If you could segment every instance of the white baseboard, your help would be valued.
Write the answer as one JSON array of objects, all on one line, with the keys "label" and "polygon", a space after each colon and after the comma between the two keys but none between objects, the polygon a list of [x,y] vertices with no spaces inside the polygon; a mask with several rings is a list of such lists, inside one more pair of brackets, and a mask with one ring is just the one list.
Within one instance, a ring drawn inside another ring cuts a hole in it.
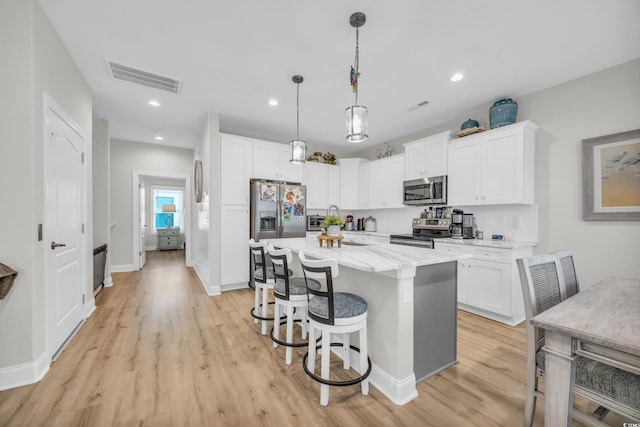
[{"label": "white baseboard", "polygon": [[22,364],[0,369],[0,391],[35,383],[41,380],[49,370],[50,364],[50,358],[44,351],[38,359],[33,362]]},{"label": "white baseboard", "polygon": [[108,277],[104,279],[103,284],[104,287],[109,287],[113,286],[112,276],[111,278],[110,274]]},{"label": "white baseboard", "polygon": [[145,246],[145,251],[153,251],[157,250],[157,245],[147,245],[149,246]]},{"label": "white baseboard", "polygon": [[136,269],[135,269],[133,264],[129,264],[127,265],[111,265],[109,270],[113,273],[114,272],[129,272],[138,270]]},{"label": "white baseboard", "polygon": [[205,283],[206,283],[201,276],[197,266],[193,266],[195,267],[192,267],[198,278],[203,287],[203,288],[207,294],[207,295],[212,296],[220,295],[221,293],[220,288],[219,286],[215,286],[210,290]]},{"label": "white baseboard", "polygon": [[490,312],[485,310],[470,306],[463,303],[458,302],[458,309],[460,309],[480,316],[511,326],[516,326],[526,320],[524,316],[513,317],[509,317]]},{"label": "white baseboard", "polygon": [[380,368],[376,365],[372,363],[372,370],[370,376],[369,375],[370,384],[373,385],[396,405],[402,406],[409,402],[418,396],[416,385],[415,375],[413,374],[403,380],[399,381],[392,377],[385,371]]},{"label": "white baseboard", "polygon": [[243,282],[241,283],[229,284],[221,286],[221,291],[223,292],[249,288],[248,283],[249,282]]},{"label": "white baseboard", "polygon": [[85,314],[85,319],[89,318],[96,309],[95,301],[95,297],[93,297],[86,303],[85,304],[84,308]]}]

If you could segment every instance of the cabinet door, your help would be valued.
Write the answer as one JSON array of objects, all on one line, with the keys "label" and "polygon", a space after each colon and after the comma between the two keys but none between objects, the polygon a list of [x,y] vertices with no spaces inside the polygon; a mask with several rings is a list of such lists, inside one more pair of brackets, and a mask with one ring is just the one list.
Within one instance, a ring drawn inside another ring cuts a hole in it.
[{"label": "cabinet door", "polygon": [[467,141],[459,142],[449,145],[448,162],[448,205],[475,205],[479,204],[480,176],[481,169],[479,159],[479,152],[481,145],[481,140],[474,138]]},{"label": "cabinet door", "polygon": [[298,164],[290,164],[291,154],[291,149],[289,144],[277,144],[278,171],[279,179],[291,182],[302,182],[302,165]]},{"label": "cabinet door", "polygon": [[369,193],[370,183],[370,169],[373,162],[369,162],[360,166],[358,174],[358,207],[361,209],[369,209],[370,207]]},{"label": "cabinet door", "polygon": [[253,178],[270,179],[277,180],[281,179],[278,175],[277,171],[278,163],[278,153],[274,144],[261,141],[255,141],[253,149]]},{"label": "cabinet door", "polygon": [[482,159],[483,170],[482,179],[482,192],[481,199],[482,203],[495,204],[522,203],[524,187],[523,176],[524,169],[523,164],[524,153],[522,136],[520,136],[522,129],[518,128],[499,132],[494,132],[487,136],[483,142]]},{"label": "cabinet door", "polygon": [[361,192],[359,190],[359,171],[362,161],[358,160],[347,159],[343,160],[339,160],[339,176],[340,196],[339,205],[341,209],[359,209],[359,200]]},{"label": "cabinet door", "polygon": [[327,178],[327,201],[328,205],[333,204],[337,205],[343,209],[346,208],[340,205],[340,193],[341,189],[340,184],[340,171],[338,167],[332,165],[328,165],[327,168],[328,175]]},{"label": "cabinet door", "polygon": [[303,184],[305,184],[307,188],[307,208],[314,209],[323,209],[327,208],[327,188],[328,176],[327,165],[312,162],[304,163],[303,172]]},{"label": "cabinet door", "polygon": [[511,264],[472,260],[465,261],[471,266],[469,276],[467,294],[467,304],[475,307],[506,316],[511,316]]},{"label": "cabinet door", "polygon": [[377,161],[372,161],[368,169],[369,197],[368,195],[369,208],[374,209],[383,208],[387,193],[386,186],[387,188],[387,176],[385,176],[385,166],[383,162]]},{"label": "cabinet door", "polygon": [[227,135],[221,135],[221,203],[226,204],[245,205],[249,204],[250,190],[249,182],[252,174],[252,152],[253,146],[252,141],[244,138]]},{"label": "cabinet door", "polygon": [[404,156],[400,155],[396,155],[385,160],[384,174],[383,178],[385,181],[385,194],[383,204],[383,208],[399,208],[404,207],[403,202],[404,161]]},{"label": "cabinet door", "polygon": [[249,254],[248,250],[249,232],[249,210],[248,206],[239,206],[225,205],[221,207],[221,222],[223,226],[221,229],[221,265],[220,269],[221,281],[221,285],[225,285],[243,283],[248,283],[249,279]]},{"label": "cabinet door", "polygon": [[447,175],[448,171],[447,161],[448,157],[448,145],[449,137],[448,133],[436,135],[436,137],[430,138],[424,141],[424,176],[429,177]]},{"label": "cabinet door", "polygon": [[425,144],[420,140],[405,144],[404,143],[405,151],[405,179],[408,180],[424,178],[425,158]]}]

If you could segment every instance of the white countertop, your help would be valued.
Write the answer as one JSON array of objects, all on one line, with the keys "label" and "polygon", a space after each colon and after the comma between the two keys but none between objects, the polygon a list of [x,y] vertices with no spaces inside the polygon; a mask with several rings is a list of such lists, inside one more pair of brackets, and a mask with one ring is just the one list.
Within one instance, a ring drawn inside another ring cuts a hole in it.
[{"label": "white countertop", "polygon": [[448,243],[471,246],[493,247],[496,248],[512,249],[528,247],[535,247],[537,244],[534,242],[514,241],[510,240],[502,241],[493,241],[489,239],[463,239],[443,238],[435,240],[436,244],[439,242],[442,243]]},{"label": "white countertop", "polygon": [[343,240],[341,249],[337,247],[337,242],[332,248],[320,247],[315,238],[288,238],[284,239],[265,239],[276,247],[287,248],[296,253],[301,251],[315,258],[326,259],[335,259],[341,265],[368,272],[382,272],[396,270],[404,268],[415,267],[456,261],[463,259],[471,258],[472,254],[456,254],[431,249],[419,248],[402,245],[395,245],[387,243],[379,243],[354,246],[348,245]]}]

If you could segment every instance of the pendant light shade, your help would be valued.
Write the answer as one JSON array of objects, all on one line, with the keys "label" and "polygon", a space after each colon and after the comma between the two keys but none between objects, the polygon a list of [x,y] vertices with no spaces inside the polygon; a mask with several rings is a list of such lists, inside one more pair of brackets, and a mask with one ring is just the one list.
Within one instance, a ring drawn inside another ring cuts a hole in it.
[{"label": "pendant light shade", "polygon": [[345,112],[346,118],[346,124],[347,132],[346,141],[350,143],[360,143],[366,141],[368,138],[368,112],[367,107],[356,105],[350,107],[347,107]]},{"label": "pendant light shade", "polygon": [[300,164],[305,163],[306,157],[306,143],[300,139],[299,134],[299,86],[303,81],[303,77],[299,75],[292,76],[292,80],[297,86],[296,109],[297,116],[296,121],[296,139],[290,141],[291,151],[291,156],[290,163],[295,164]]},{"label": "pendant light shade", "polygon": [[346,127],[346,141],[350,143],[358,143],[365,142],[368,138],[368,112],[367,107],[358,105],[358,81],[360,76],[359,69],[359,28],[365,24],[366,20],[366,15],[361,12],[356,12],[351,15],[350,20],[350,25],[356,28],[356,44],[354,65],[351,67],[350,78],[350,83],[355,96],[355,101],[353,106],[347,107],[345,111]]}]

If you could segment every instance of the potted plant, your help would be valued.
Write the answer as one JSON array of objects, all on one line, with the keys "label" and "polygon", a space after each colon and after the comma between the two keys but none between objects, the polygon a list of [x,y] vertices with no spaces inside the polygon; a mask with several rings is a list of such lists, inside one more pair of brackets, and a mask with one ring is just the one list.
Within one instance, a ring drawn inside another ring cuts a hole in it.
[{"label": "potted plant", "polygon": [[322,227],[326,230],[326,234],[329,236],[338,236],[340,233],[340,229],[344,226],[345,222],[344,218],[334,215],[330,215],[326,217],[322,223]]}]

